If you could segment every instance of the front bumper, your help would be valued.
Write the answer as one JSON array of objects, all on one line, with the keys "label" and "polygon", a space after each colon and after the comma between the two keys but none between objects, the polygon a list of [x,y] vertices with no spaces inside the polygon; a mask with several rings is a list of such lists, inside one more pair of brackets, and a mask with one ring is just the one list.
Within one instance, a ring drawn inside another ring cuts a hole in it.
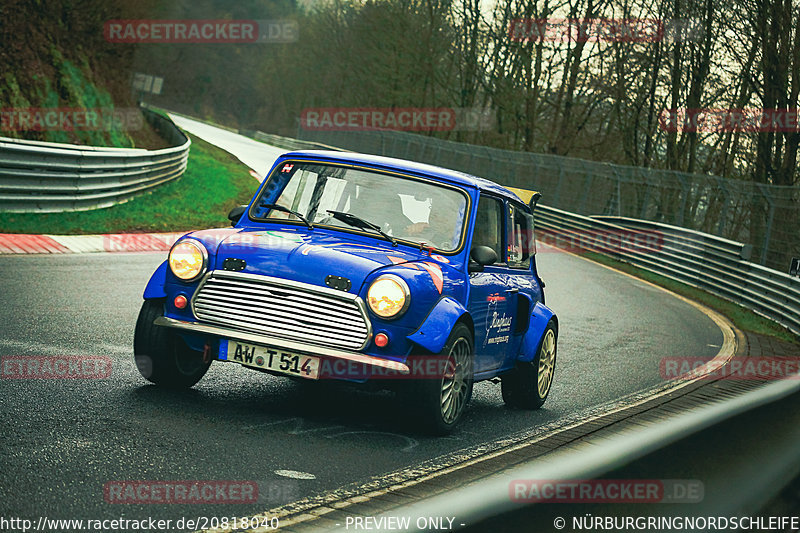
[{"label": "front bumper", "polygon": [[155,325],[172,328],[198,335],[207,335],[277,348],[289,351],[324,357],[336,360],[342,360],[385,370],[389,370],[404,375],[410,374],[410,369],[406,364],[395,361],[367,355],[361,353],[314,345],[272,336],[239,331],[227,328],[193,322],[184,321],[162,316],[153,321]]}]

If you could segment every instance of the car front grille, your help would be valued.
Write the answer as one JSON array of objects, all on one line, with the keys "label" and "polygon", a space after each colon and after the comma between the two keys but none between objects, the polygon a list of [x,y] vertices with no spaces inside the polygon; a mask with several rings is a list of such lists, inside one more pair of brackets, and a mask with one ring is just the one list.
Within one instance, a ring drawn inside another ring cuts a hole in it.
[{"label": "car front grille", "polygon": [[213,271],[201,284],[192,301],[193,311],[200,321],[233,327],[238,329],[326,346],[355,350],[360,350],[366,345],[371,332],[363,301],[355,295],[331,289],[259,275],[220,271]]}]

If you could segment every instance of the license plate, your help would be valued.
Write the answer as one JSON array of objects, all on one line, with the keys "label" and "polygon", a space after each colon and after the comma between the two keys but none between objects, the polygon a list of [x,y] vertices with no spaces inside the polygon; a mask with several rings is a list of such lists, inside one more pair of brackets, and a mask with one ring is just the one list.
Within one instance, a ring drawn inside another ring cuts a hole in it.
[{"label": "license plate", "polygon": [[297,376],[310,379],[319,379],[319,358],[313,356],[288,352],[284,350],[230,340],[220,340],[219,359],[239,363],[246,366],[279,372],[284,374]]}]

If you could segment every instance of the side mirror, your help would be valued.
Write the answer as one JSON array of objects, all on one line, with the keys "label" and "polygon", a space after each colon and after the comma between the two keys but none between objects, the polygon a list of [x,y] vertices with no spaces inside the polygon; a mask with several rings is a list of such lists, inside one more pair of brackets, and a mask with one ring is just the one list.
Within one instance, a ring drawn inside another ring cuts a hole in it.
[{"label": "side mirror", "polygon": [[228,215],[228,218],[231,222],[231,226],[235,226],[247,209],[247,205],[240,205],[232,208]]},{"label": "side mirror", "polygon": [[473,248],[470,253],[471,262],[468,266],[468,272],[482,272],[485,266],[493,264],[498,261],[498,257],[496,251],[488,246],[480,245]]},{"label": "side mirror", "polygon": [[531,209],[531,211],[535,210],[537,204],[540,199],[541,199],[542,195],[540,192],[534,192],[530,200],[529,205]]}]

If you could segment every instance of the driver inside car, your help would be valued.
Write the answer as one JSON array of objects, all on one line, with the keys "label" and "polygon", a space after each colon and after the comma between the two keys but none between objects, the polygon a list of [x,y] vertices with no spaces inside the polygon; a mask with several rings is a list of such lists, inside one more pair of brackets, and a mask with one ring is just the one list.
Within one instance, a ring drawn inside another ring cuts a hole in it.
[{"label": "driver inside car", "polygon": [[445,198],[432,198],[430,200],[430,209],[427,222],[417,222],[406,227],[405,232],[410,238],[419,242],[423,242],[436,248],[447,250],[452,250],[457,242],[460,235],[454,233],[454,225],[457,232],[461,229],[461,224],[452,224],[458,218],[463,218],[463,207],[457,206]]}]

